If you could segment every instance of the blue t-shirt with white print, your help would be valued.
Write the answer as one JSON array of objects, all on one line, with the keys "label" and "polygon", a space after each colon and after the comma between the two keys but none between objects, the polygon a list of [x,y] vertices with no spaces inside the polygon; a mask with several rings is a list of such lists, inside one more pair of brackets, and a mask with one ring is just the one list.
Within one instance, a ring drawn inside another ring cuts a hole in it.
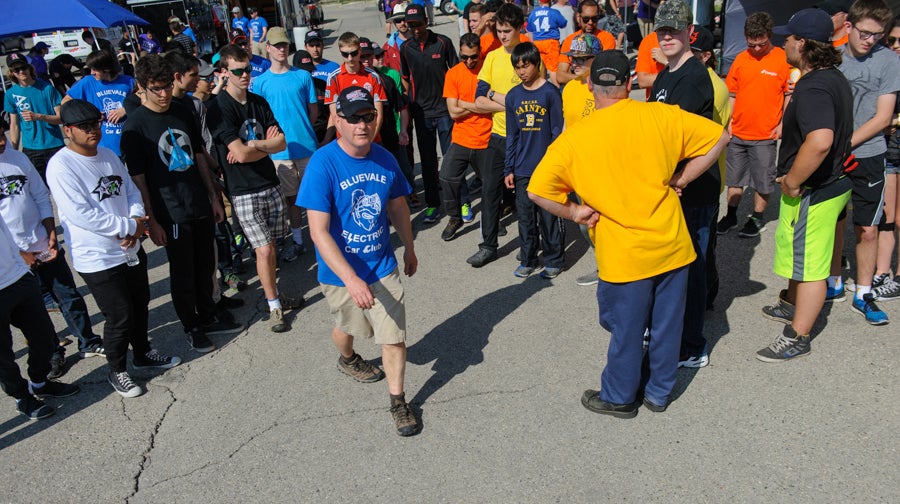
[{"label": "blue t-shirt with white print", "polygon": [[[129,76],[121,74],[111,81],[99,81],[93,77],[85,77],[78,81],[73,87],[68,90],[67,95],[75,99],[81,99],[90,102],[105,114],[122,107],[127,96],[133,92],[135,85],[135,80]],[[120,142],[124,120],[114,124],[104,119],[102,123],[102,137],[98,146],[105,147],[113,151],[116,155],[121,156]]]},{"label": "blue t-shirt with white print", "polygon": [[[372,144],[369,154],[363,159],[353,158],[342,150],[337,141],[333,141],[313,154],[306,168],[296,202],[297,206],[330,214],[330,234],[357,275],[369,285],[395,271],[398,265],[390,240],[390,226],[387,210],[389,200],[410,194],[411,189],[394,157],[380,145]],[[323,284],[345,286],[339,277],[328,267],[317,249],[318,281]]]}]

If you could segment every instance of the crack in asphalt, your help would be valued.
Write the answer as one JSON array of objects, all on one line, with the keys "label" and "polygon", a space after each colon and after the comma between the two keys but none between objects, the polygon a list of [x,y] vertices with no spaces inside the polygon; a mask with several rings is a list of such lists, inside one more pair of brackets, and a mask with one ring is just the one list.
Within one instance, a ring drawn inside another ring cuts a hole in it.
[{"label": "crack in asphalt", "polygon": [[142,453],[142,457],[139,466],[138,470],[134,477],[134,486],[131,494],[125,498],[126,504],[140,491],[140,479],[146,467],[148,461],[155,446],[156,437],[168,413],[177,400],[173,392],[170,388],[156,384],[161,388],[165,390],[169,395],[171,399],[168,405],[159,418],[149,436],[147,449]]}]

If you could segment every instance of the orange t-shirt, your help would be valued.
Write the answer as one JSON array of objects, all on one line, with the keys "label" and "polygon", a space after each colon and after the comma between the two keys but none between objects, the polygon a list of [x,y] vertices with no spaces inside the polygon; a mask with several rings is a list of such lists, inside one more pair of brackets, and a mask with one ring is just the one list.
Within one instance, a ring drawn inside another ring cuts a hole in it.
[{"label": "orange t-shirt", "polygon": [[784,94],[788,89],[788,81],[790,77],[790,66],[787,62],[784,50],[774,46],[763,58],[754,58],[746,49],[737,55],[730,69],[725,81],[730,93],[735,96],[734,108],[732,118],[732,134],[743,140],[772,140],[772,132],[781,121],[784,103]]},{"label": "orange t-shirt", "polygon": [[[454,120],[454,125],[452,129],[452,142],[470,149],[486,149],[491,135],[492,123],[492,114],[470,114],[463,118]],[[474,102],[478,80],[477,78],[480,67],[470,71],[462,62],[449,69],[445,75],[445,79],[442,97]]]},{"label": "orange t-shirt", "polygon": [[845,34],[842,38],[832,41],[833,47],[839,47],[848,43],[849,37],[849,33]]},{"label": "orange t-shirt", "polygon": [[[570,51],[572,42],[575,37],[582,34],[584,30],[578,30],[565,38],[560,46],[560,50],[557,64],[562,63],[569,63],[568,57],[565,53]],[[601,50],[608,50],[615,49],[616,45],[616,40],[610,33],[604,30],[597,30],[594,34],[598,39],[601,45]]]},{"label": "orange t-shirt", "polygon": [[[490,52],[498,48],[502,45],[497,37],[491,32],[489,32],[480,38],[480,59],[483,59]],[[529,42],[531,41],[528,36],[520,32],[519,35],[520,42]]]},{"label": "orange t-shirt", "polygon": [[[666,66],[653,59],[651,53],[652,49],[659,48],[658,38],[656,32],[652,32],[643,38],[639,46],[637,59],[635,68],[635,72],[657,74],[663,70]],[[646,88],[646,98],[649,99],[652,88]]]}]

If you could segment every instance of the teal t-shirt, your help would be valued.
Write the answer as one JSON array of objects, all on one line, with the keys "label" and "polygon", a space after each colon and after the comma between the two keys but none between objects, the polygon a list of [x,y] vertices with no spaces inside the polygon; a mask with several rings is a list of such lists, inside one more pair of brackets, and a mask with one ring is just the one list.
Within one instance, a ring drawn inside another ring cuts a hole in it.
[{"label": "teal t-shirt", "polygon": [[10,114],[18,115],[18,122],[21,132],[21,147],[36,150],[56,148],[64,145],[63,137],[59,126],[50,124],[44,121],[24,121],[21,116],[21,112],[28,111],[38,114],[55,115],[55,107],[59,106],[62,98],[59,92],[48,82],[41,80],[36,80],[31,86],[23,87],[19,85],[14,85],[7,91],[4,101],[4,110]]}]

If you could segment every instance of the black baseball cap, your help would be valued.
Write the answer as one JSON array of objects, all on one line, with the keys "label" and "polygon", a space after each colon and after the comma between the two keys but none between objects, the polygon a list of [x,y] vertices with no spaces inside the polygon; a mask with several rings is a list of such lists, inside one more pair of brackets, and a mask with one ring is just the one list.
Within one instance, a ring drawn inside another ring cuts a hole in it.
[{"label": "black baseball cap", "polygon": [[798,38],[813,40],[825,43],[831,41],[833,33],[833,23],[831,17],[826,11],[816,8],[807,8],[796,12],[790,19],[786,25],[777,26],[773,28],[773,33],[784,36],[793,35]]},{"label": "black baseball cap", "polygon": [[19,53],[12,53],[7,56],[6,61],[7,67],[11,70],[15,67],[22,67],[27,66],[30,64],[25,56]]},{"label": "black baseball cap", "polygon": [[98,108],[92,104],[84,100],[78,99],[73,99],[63,103],[60,107],[60,118],[63,125],[68,126],[98,121],[102,118],[102,114]]},{"label": "black baseball cap", "polygon": [[316,40],[322,42],[323,42],[323,39],[319,32],[314,30],[306,33],[304,41],[305,45],[312,41]]},{"label": "black baseball cap", "polygon": [[374,54],[374,49],[372,41],[370,39],[363,37],[359,37],[359,45],[361,54]]},{"label": "black baseball cap", "polygon": [[690,44],[692,50],[704,52],[712,51],[714,47],[714,38],[712,33],[707,28],[695,24],[693,33],[691,37]]},{"label": "black baseball cap", "polygon": [[591,65],[591,72],[590,76],[593,84],[601,86],[619,86],[625,84],[630,77],[630,65],[627,57],[622,51],[616,50],[606,50],[600,52],[594,59]]},{"label": "black baseball cap", "polygon": [[350,116],[364,110],[375,110],[374,99],[370,92],[363,88],[358,86],[351,86],[341,91],[336,102],[336,110],[338,114],[344,117]]},{"label": "black baseball cap", "polygon": [[848,13],[852,2],[849,0],[826,0],[814,6],[826,12],[831,16],[832,16],[841,12]]}]

